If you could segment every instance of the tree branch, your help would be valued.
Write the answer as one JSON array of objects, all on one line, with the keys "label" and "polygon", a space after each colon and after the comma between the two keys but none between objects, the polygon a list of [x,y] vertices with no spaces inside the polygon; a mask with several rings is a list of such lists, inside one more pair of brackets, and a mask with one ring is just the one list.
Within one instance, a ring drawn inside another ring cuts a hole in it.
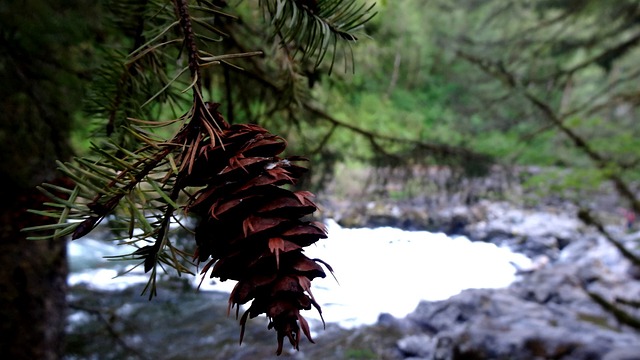
[{"label": "tree branch", "polygon": [[188,56],[188,65],[191,73],[191,77],[195,82],[195,87],[199,92],[201,88],[200,79],[200,68],[198,60],[198,51],[188,10],[187,0],[174,0],[175,7],[179,17],[180,26],[181,26],[184,38],[184,47],[186,48]]},{"label": "tree branch", "polygon": [[[605,170],[611,163],[602,155],[593,149],[586,139],[580,136],[564,124],[565,118],[555,112],[550,105],[524,88],[512,72],[511,74],[501,63],[495,63],[481,59],[457,49],[456,54],[470,63],[477,66],[486,73],[501,81],[505,85],[511,89],[518,92],[543,114],[545,118],[573,142],[576,148],[583,152],[594,164],[599,170]],[[636,196],[629,185],[623,180],[619,174],[609,171],[604,171],[605,176],[613,183],[618,193],[623,197],[628,200],[631,206],[635,211],[640,213],[640,201]]]}]

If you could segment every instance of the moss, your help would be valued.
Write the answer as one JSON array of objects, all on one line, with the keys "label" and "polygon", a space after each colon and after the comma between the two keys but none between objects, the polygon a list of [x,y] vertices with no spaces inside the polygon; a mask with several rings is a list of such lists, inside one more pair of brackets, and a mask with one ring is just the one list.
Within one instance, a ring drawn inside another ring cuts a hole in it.
[{"label": "moss", "polygon": [[349,349],[345,351],[345,358],[348,359],[354,359],[352,360],[361,359],[377,359],[378,355],[369,349],[355,348],[351,349]]},{"label": "moss", "polygon": [[618,331],[617,329],[610,325],[608,317],[590,314],[582,313],[578,313],[578,319],[582,321],[590,323],[602,328],[614,331]]}]

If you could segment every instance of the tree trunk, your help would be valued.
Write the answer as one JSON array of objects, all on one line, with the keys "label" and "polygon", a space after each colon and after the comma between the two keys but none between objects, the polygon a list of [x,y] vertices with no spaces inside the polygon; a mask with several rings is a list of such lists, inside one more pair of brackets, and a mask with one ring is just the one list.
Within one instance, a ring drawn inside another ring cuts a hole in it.
[{"label": "tree trunk", "polygon": [[46,199],[35,187],[43,182],[58,183],[55,160],[67,161],[72,153],[69,141],[73,117],[81,108],[90,66],[92,53],[88,51],[99,39],[100,2],[90,2],[74,0],[31,0],[3,2],[0,11],[0,172],[2,179],[0,189],[0,353],[4,358],[14,360],[38,360],[59,359],[63,357],[68,265],[65,240],[47,241],[26,240],[28,234],[21,231],[24,227],[38,225],[48,220],[30,213],[26,209],[41,209]]},{"label": "tree trunk", "polygon": [[[55,160],[67,160],[72,152],[68,142],[72,113],[78,108],[79,88],[75,75],[50,66],[64,48],[49,49],[41,37],[29,33],[29,26],[36,27],[41,19],[34,15],[37,9],[13,9],[17,12],[0,12],[0,105],[0,172],[2,179],[0,195],[0,353],[5,358],[13,360],[58,359],[62,357],[64,346],[67,262],[65,241],[29,241],[22,228],[43,223],[46,219],[25,211],[29,209],[40,209],[46,198],[34,187],[44,182],[55,182]],[[16,18],[17,14],[28,14],[35,17],[34,23]],[[64,40],[66,34],[51,30],[53,34]],[[10,2],[15,7],[23,6],[23,2]]]},{"label": "tree trunk", "polygon": [[4,356],[11,360],[58,359],[62,357],[64,346],[64,339],[66,280],[67,271],[66,246],[64,241],[26,241],[25,234],[20,232],[20,225],[33,224],[42,220],[24,211],[25,207],[31,205],[35,208],[39,207],[42,199],[35,190],[30,191],[26,190],[8,202],[5,196],[0,211],[0,265],[0,322],[1,326],[0,347]]},{"label": "tree trunk", "polygon": [[55,183],[55,159],[68,159],[70,152],[68,141],[68,127],[71,117],[68,112],[56,107],[56,101],[43,95],[39,98],[40,104],[32,105],[37,101],[32,97],[44,88],[38,81],[29,79],[22,89],[18,87],[9,88],[13,93],[1,93],[9,90],[0,91],[0,112],[3,116],[0,125],[0,172],[3,182],[0,198],[0,283],[0,352],[6,358],[14,360],[59,359],[63,355],[66,299],[66,283],[67,269],[66,244],[65,240],[49,241],[26,240],[27,234],[21,231],[24,227],[45,223],[46,219],[25,211],[29,209],[40,209],[47,199],[34,187],[43,182]]},{"label": "tree trunk", "polygon": [[3,176],[3,185],[0,206],[0,282],[0,354],[11,360],[56,359],[61,358],[64,344],[65,304],[67,267],[66,246],[65,240],[49,241],[27,240],[22,228],[43,223],[46,219],[27,212],[26,209],[40,209],[46,198],[34,187],[44,181],[53,182],[55,159],[64,159],[69,153],[65,126],[54,126],[58,122],[68,122],[70,117],[63,112],[41,113],[28,105],[29,101],[19,93],[0,100],[0,112],[4,116],[0,126],[0,152],[2,156],[0,163],[0,172]]}]

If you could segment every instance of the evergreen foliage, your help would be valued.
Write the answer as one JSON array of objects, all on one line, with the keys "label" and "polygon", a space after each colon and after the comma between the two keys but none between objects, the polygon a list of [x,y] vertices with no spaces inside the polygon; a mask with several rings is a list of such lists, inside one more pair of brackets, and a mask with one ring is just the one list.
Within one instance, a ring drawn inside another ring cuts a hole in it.
[{"label": "evergreen foliage", "polygon": [[[24,229],[45,234],[30,239],[57,239],[68,236],[75,240],[87,235],[106,217],[121,243],[136,246],[137,250],[120,258],[138,261],[151,276],[145,290],[151,299],[156,293],[157,271],[173,268],[178,273],[193,273],[191,269],[202,262],[206,263],[200,274],[238,282],[229,299],[229,307],[252,303],[240,320],[243,331],[246,320],[265,313],[277,334],[279,355],[286,337],[297,350],[301,331],[312,342],[309,328],[300,310],[320,309],[311,292],[311,280],[326,276],[322,265],[332,270],[323,260],[306,258],[304,248],[327,236],[325,228],[307,217],[317,210],[309,192],[289,190],[307,170],[295,163],[306,159],[297,156],[279,157],[287,145],[286,141],[256,124],[229,124],[219,111],[220,103],[208,100],[216,91],[205,92],[206,71],[217,66],[245,71],[234,61],[266,55],[268,51],[257,49],[228,52],[208,45],[229,39],[228,23],[238,21],[238,16],[223,1],[195,1],[177,0],[172,3],[161,1],[134,1],[106,2],[122,39],[105,52],[105,60],[98,70],[88,109],[92,117],[103,124],[92,137],[91,153],[72,162],[58,162],[60,171],[76,184],[70,188],[44,183],[40,189],[51,199],[47,209],[31,212],[53,219],[55,223]],[[271,37],[278,45],[269,51],[283,53],[292,77],[298,77],[295,66],[298,53],[302,62],[311,60],[312,70],[320,65],[327,51],[335,51],[337,42],[355,41],[357,33],[372,16],[372,7],[353,1],[278,1],[260,2]],[[191,220],[197,223],[193,231],[197,249],[192,253],[176,244],[171,234],[175,224],[188,228]],[[293,82],[266,88],[279,94],[297,92]],[[286,110],[296,103],[289,101],[281,105]]]}]

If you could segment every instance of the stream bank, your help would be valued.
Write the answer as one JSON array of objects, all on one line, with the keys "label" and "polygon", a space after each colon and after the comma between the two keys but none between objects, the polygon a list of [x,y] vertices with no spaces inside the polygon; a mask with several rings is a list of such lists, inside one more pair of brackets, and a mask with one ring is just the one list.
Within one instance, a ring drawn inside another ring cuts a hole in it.
[{"label": "stream bank", "polygon": [[[209,291],[193,294],[188,280],[161,276],[159,287],[163,291],[150,303],[145,296],[139,296],[140,286],[108,292],[95,291],[76,284],[72,290],[70,314],[74,321],[69,328],[68,359],[390,359],[591,359],[624,360],[638,359],[640,339],[638,331],[623,325],[589,296],[587,290],[612,301],[618,299],[640,300],[640,271],[629,263],[610,242],[594,229],[583,224],[576,216],[577,209],[568,202],[547,199],[528,206],[521,201],[506,201],[520,191],[516,189],[511,195],[482,192],[440,196],[443,201],[434,201],[427,196],[401,200],[356,197],[349,203],[319,195],[324,217],[333,216],[344,226],[394,226],[417,230],[443,231],[449,234],[463,234],[473,239],[508,247],[535,260],[530,266],[519,268],[519,279],[506,289],[468,289],[445,300],[423,301],[407,316],[397,317],[382,311],[375,323],[346,329],[330,322],[322,329],[314,322],[314,345],[302,338],[299,352],[286,347],[280,358],[275,356],[275,333],[267,330],[266,318],[249,321],[242,345],[238,345],[239,327],[235,316],[225,316],[228,293]],[[605,196],[598,209],[607,215],[606,229],[629,248],[634,250],[640,239],[640,233],[627,229]],[[447,273],[412,274],[416,286],[424,286],[428,277],[448,277]],[[628,313],[640,316],[634,306],[620,305]]]},{"label": "stream bank", "polygon": [[[499,289],[469,289],[442,301],[423,301],[407,316],[397,317],[382,311],[374,324],[343,328],[329,321],[324,330],[316,320],[311,318],[315,345],[302,338],[299,352],[287,346],[280,357],[275,357],[275,332],[267,330],[266,318],[249,320],[242,345],[238,345],[239,327],[234,314],[226,317],[228,293],[212,291],[194,292],[191,282],[185,278],[160,276],[159,296],[151,301],[140,295],[141,285],[113,291],[96,291],[79,284],[73,286],[70,302],[73,322],[69,328],[68,359],[295,359],[565,359],[570,360],[603,359],[612,360],[637,359],[640,333],[621,324],[592,299],[585,290],[593,291],[611,301],[617,298],[640,299],[640,273],[601,235],[569,214],[520,209],[503,203],[486,204],[487,220],[467,225],[467,231],[482,236],[484,241],[494,241],[527,252],[537,260],[529,268],[521,268],[519,278],[508,287]],[[640,241],[640,233],[627,231],[622,227],[608,226],[609,231],[630,247]],[[434,277],[448,278],[452,274],[440,273],[409,274],[417,287]],[[624,310],[639,316],[637,309],[623,305]],[[362,298],[365,307],[368,299]]]},{"label": "stream bank", "polygon": [[[605,230],[626,248],[639,255],[640,233],[635,223],[630,228],[623,214],[623,201],[613,195],[612,189],[604,188],[599,193],[540,197],[538,192],[521,184],[540,170],[536,168],[510,174],[497,170],[486,177],[457,179],[445,169],[432,172],[428,182],[435,191],[432,195],[422,193],[393,200],[393,189],[407,190],[399,179],[388,181],[379,198],[347,204],[326,197],[329,214],[345,226],[395,226],[464,235],[473,240],[489,242],[526,255],[533,260],[531,267],[519,269],[521,278],[505,289],[469,289],[444,301],[424,301],[407,317],[398,320],[382,314],[378,326],[389,326],[388,333],[401,332],[393,345],[369,358],[390,359],[497,359],[640,360],[640,326],[632,328],[619,321],[616,317],[630,315],[640,319],[640,313],[637,303],[640,298],[640,269],[623,256],[613,243],[594,227],[586,225],[577,217],[580,209],[575,204],[589,208],[602,222]],[[614,315],[598,303],[598,298],[618,305],[625,315]],[[418,171],[413,177],[425,176],[423,168]],[[421,276],[447,276],[442,274],[421,274]]]}]

